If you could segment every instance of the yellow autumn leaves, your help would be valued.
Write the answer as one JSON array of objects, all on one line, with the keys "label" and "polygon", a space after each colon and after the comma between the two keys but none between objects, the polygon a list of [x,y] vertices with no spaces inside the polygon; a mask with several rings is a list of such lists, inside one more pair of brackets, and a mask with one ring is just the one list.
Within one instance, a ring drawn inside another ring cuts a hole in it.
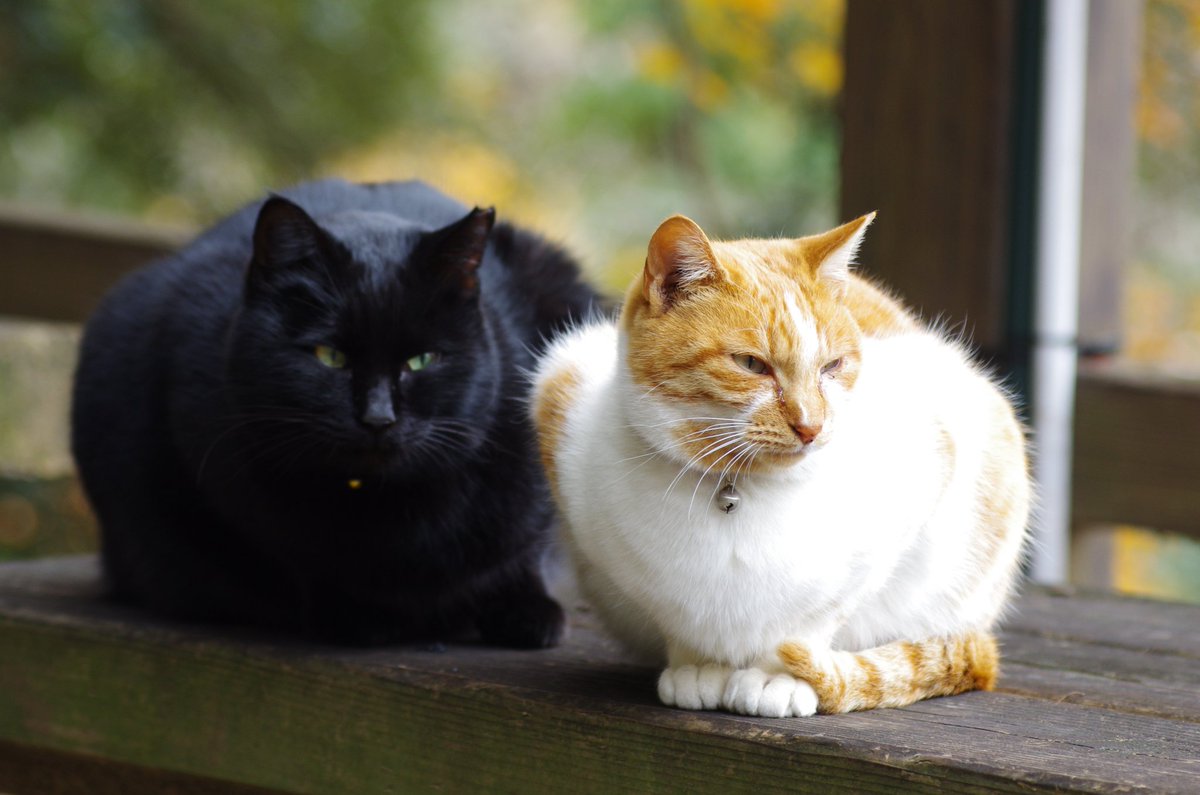
[{"label": "yellow autumn leaves", "polygon": [[641,46],[638,56],[639,69],[644,77],[665,85],[684,86],[692,103],[702,110],[710,110],[727,101],[732,83],[755,85],[768,90],[784,82],[795,82],[801,89],[819,97],[832,97],[840,91],[842,80],[840,38],[844,8],[843,0],[820,0],[803,4],[778,0],[689,0],[679,3],[675,23]]}]

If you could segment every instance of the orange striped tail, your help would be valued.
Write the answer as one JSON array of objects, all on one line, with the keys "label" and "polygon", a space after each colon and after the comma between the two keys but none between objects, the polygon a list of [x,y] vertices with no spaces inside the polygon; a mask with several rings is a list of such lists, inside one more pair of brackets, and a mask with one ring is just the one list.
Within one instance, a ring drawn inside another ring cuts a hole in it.
[{"label": "orange striped tail", "polygon": [[924,699],[976,690],[992,690],[998,674],[999,654],[995,637],[989,632],[977,631],[949,638],[930,639],[918,642],[898,641],[859,652],[831,651],[821,656],[815,655],[802,643],[786,642],[779,647],[779,654],[788,672],[810,684],[818,695],[818,713],[840,713],[874,708],[903,706]]}]

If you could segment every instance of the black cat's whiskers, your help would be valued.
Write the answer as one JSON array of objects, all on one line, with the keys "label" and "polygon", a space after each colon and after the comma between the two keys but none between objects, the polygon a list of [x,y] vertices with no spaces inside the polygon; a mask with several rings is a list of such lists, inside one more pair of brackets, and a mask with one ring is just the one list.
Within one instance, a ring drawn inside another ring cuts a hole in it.
[{"label": "black cat's whiskers", "polygon": [[295,470],[297,463],[310,460],[313,451],[328,447],[325,440],[318,436],[305,437],[301,436],[294,439],[288,444],[270,454],[279,457],[278,465],[272,468],[272,477],[271,482],[275,484]]},{"label": "black cat's whiskers", "polygon": [[427,453],[446,464],[451,465],[457,461],[456,456],[466,455],[473,452],[474,439],[464,435],[442,428],[434,428],[421,439],[413,445],[412,452],[416,455]]},{"label": "black cat's whiskers", "polygon": [[292,414],[272,413],[279,412],[279,408],[272,407],[253,412],[244,412],[227,415],[226,421],[234,423],[220,432],[208,446],[197,469],[196,482],[197,487],[202,483],[205,470],[212,455],[222,442],[236,438],[235,434],[240,431],[244,431],[256,425],[302,425],[310,429],[319,417],[313,413],[288,409]]},{"label": "black cat's whiskers", "polygon": [[407,458],[432,462],[442,469],[449,469],[461,464],[464,458],[495,447],[494,441],[486,436],[481,436],[478,428],[466,422],[452,418],[435,418],[425,421],[426,432],[408,445]]},{"label": "black cat's whiskers", "polygon": [[[228,456],[230,465],[242,459],[239,467],[234,473],[234,477],[242,477],[250,466],[268,456],[289,453],[286,465],[273,467],[276,473],[291,471],[296,462],[323,443],[330,444],[330,440],[341,434],[341,429],[329,422],[324,415],[290,406],[255,404],[226,415],[226,421],[234,423],[217,437],[207,451],[197,475],[197,483],[201,480],[204,468],[219,442],[239,439],[242,445]],[[303,440],[312,440],[310,444],[301,449],[290,449]],[[249,436],[235,432],[252,430],[257,432]],[[273,427],[279,432],[266,434]]]},{"label": "black cat's whiskers", "polygon": [[[266,440],[251,440],[236,452],[247,455],[231,476],[235,479],[243,477],[254,464],[269,457],[282,456],[289,453],[286,466],[282,461],[273,461],[272,471],[277,478],[283,474],[292,471],[292,465],[304,455],[319,447],[326,439],[323,435],[315,433],[310,426],[302,425],[293,429],[290,434],[274,436]],[[298,451],[292,448],[302,442],[309,442],[306,446]]]},{"label": "black cat's whiskers", "polygon": [[435,463],[440,470],[451,470],[462,465],[465,456],[470,455],[472,451],[468,448],[455,448],[442,444],[427,444],[420,447],[420,453],[425,461]]},{"label": "black cat's whiskers", "polygon": [[[347,429],[325,422],[317,415],[296,412],[293,416],[274,415],[252,416],[242,419],[225,431],[213,446],[232,431],[260,424],[281,426],[294,425],[291,433],[278,433],[244,442],[242,448],[230,456],[231,462],[244,456],[236,475],[240,476],[256,462],[269,456],[286,457],[287,463],[274,469],[288,472],[311,451],[324,447],[323,466],[330,466],[338,454],[346,450]],[[419,438],[399,445],[394,455],[396,461],[412,463],[414,459],[432,458],[445,468],[459,463],[458,458],[486,448],[495,443],[486,437],[480,438],[478,429],[467,423],[450,418],[435,418],[425,421],[426,433]],[[364,478],[352,475],[346,482],[358,481],[360,489]],[[312,443],[301,448],[299,442],[309,439]],[[386,472],[378,472],[379,477],[387,478]]]},{"label": "black cat's whiskers", "polygon": [[436,418],[428,421],[432,434],[450,442],[457,441],[464,452],[475,450],[491,448],[495,446],[495,440],[481,433],[479,428],[467,422],[451,418]]},{"label": "black cat's whiskers", "polygon": [[444,445],[430,445],[424,440],[413,447],[414,454],[422,458],[425,463],[433,464],[436,469],[442,470],[449,469],[460,463],[460,459],[455,457]]}]

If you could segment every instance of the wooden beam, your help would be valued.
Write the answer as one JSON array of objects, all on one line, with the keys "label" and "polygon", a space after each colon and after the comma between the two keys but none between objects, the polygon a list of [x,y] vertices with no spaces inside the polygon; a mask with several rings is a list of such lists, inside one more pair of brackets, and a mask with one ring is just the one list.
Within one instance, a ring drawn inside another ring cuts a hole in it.
[{"label": "wooden beam", "polygon": [[865,271],[876,274],[926,316],[962,326],[988,353],[1003,352],[1007,342],[1007,306],[1015,65],[1019,4],[1005,0],[923,0],[917,4],[884,0],[849,0],[846,17],[843,110],[841,217],[850,218],[872,210],[880,211],[859,258]]},{"label": "wooden beam", "polygon": [[1124,523],[1181,533],[1200,539],[1200,382],[1171,377],[1142,368],[1112,363],[1091,365],[1081,369],[1077,388],[1073,477],[1072,515],[1075,525]]},{"label": "wooden beam", "polygon": [[0,203],[0,313],[42,320],[81,322],[87,317],[103,295],[122,275],[178,248],[188,239],[189,232],[116,219],[31,209]]}]

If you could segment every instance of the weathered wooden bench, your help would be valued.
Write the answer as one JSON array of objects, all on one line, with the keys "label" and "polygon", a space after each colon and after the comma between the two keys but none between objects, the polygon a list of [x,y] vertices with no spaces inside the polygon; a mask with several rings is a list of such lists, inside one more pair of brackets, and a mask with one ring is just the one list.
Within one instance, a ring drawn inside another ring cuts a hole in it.
[{"label": "weathered wooden bench", "polygon": [[1004,633],[1005,665],[999,691],[926,701],[907,708],[805,719],[763,720],[712,712],[691,713],[661,707],[654,698],[655,671],[629,663],[584,612],[576,612],[568,642],[549,652],[515,652],[465,645],[354,650],[309,645],[235,629],[169,624],[100,599],[96,559],[78,557],[0,565],[0,793],[256,792],[337,793],[522,791],[859,792],[928,791],[1200,792],[1200,607],[1041,591],[1025,594]]}]

